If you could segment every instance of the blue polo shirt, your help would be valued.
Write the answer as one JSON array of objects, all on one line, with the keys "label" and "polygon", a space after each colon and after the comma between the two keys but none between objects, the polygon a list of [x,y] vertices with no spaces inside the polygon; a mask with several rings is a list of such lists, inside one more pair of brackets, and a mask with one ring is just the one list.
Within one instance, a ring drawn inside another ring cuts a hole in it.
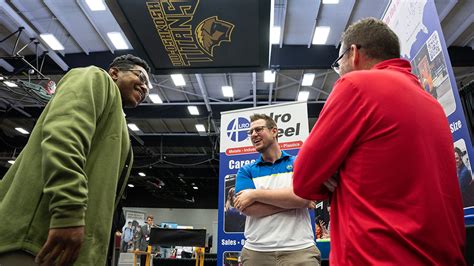
[{"label": "blue polo shirt", "polygon": [[[250,250],[265,252],[272,251],[293,251],[307,248],[315,245],[310,216],[307,208],[301,208],[299,209],[290,209],[264,217],[257,217],[247,216],[246,220],[244,233],[246,240],[244,247]],[[235,190],[237,192],[248,189],[276,189],[292,187],[293,164],[295,157],[283,151],[281,157],[273,163],[263,161],[262,156],[253,163],[244,166],[238,171]]]}]

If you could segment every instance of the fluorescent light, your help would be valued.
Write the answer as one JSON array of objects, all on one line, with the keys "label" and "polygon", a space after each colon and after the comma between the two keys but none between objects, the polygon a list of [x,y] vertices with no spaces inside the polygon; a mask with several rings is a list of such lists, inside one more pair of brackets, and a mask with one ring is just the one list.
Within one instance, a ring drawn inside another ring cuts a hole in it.
[{"label": "fluorescent light", "polygon": [[193,186],[193,189],[198,190],[198,187],[197,186]]},{"label": "fluorescent light", "polygon": [[135,186],[132,184],[128,184],[128,188],[129,187],[133,188]]},{"label": "fluorescent light", "polygon": [[273,26],[271,29],[270,36],[270,40],[271,44],[278,44],[280,43],[280,39],[281,29],[279,26]]},{"label": "fluorescent light", "polygon": [[324,26],[319,26],[317,27],[316,27],[313,38],[312,44],[326,44],[328,36],[330,31],[330,27]]},{"label": "fluorescent light", "polygon": [[4,80],[4,77],[2,76],[0,76],[0,80]]},{"label": "fluorescent light", "polygon": [[204,125],[202,124],[196,124],[195,126],[197,131],[200,132],[204,132],[206,131]]},{"label": "fluorescent light", "polygon": [[199,115],[199,111],[197,107],[198,106],[188,106],[188,110],[191,115]]},{"label": "fluorescent light", "polygon": [[13,165],[15,162],[15,160],[8,160],[8,163]]},{"label": "fluorescent light", "polygon": [[231,86],[222,86],[222,90],[224,98],[225,97],[232,97],[234,96],[233,89]]},{"label": "fluorescent light", "polygon": [[303,78],[301,84],[303,86],[312,86],[315,76],[315,74],[313,73],[305,73],[303,76]]},{"label": "fluorescent light", "polygon": [[106,7],[102,0],[85,0],[86,3],[92,11],[101,11],[106,10]]},{"label": "fluorescent light", "polygon": [[182,74],[171,74],[171,77],[176,87],[177,86],[185,86],[186,84],[186,83]]},{"label": "fluorescent light", "polygon": [[147,175],[146,174],[142,172],[139,172],[138,175],[143,177]]},{"label": "fluorescent light", "polygon": [[108,32],[107,35],[110,40],[113,44],[116,49],[118,50],[122,50],[129,49],[129,48],[123,36],[120,32]]},{"label": "fluorescent light", "polygon": [[64,47],[57,39],[53,34],[47,33],[45,34],[40,34],[40,36],[47,44],[52,50],[62,50],[66,49]]},{"label": "fluorescent light", "polygon": [[10,81],[4,81],[3,83],[9,87],[18,87],[18,85]]},{"label": "fluorescent light", "polygon": [[309,97],[309,91],[300,91],[298,95],[298,101],[307,101]]},{"label": "fluorescent light", "polygon": [[157,94],[150,94],[149,96],[150,100],[154,103],[163,103],[163,102],[159,95]]},{"label": "fluorescent light", "polygon": [[276,72],[277,71],[269,70],[265,70],[264,73],[264,82],[267,83],[273,83],[275,82]]},{"label": "fluorescent light", "polygon": [[339,2],[339,0],[322,0],[322,3],[325,4],[338,4]]},{"label": "fluorescent light", "polygon": [[29,132],[24,129],[20,127],[17,127],[14,129],[23,134],[29,134]]},{"label": "fluorescent light", "polygon": [[130,130],[135,131],[140,131],[140,130],[137,126],[137,125],[133,123],[129,123],[128,126]]}]

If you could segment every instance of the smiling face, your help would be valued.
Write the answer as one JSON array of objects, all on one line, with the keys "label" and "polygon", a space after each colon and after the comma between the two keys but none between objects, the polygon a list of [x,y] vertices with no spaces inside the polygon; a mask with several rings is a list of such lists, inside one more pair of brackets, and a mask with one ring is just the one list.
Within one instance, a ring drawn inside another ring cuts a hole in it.
[{"label": "smiling face", "polygon": [[455,157],[456,163],[457,168],[462,168],[460,167],[464,164],[463,163],[461,156],[458,156],[460,155],[456,152],[454,153]]},{"label": "smiling face", "polygon": [[277,130],[276,128],[269,129],[266,124],[266,121],[262,119],[259,119],[252,122],[250,130],[252,133],[250,136],[251,141],[256,150],[261,153],[265,152],[265,150],[276,142]]},{"label": "smiling face", "polygon": [[148,83],[149,78],[147,73],[144,68],[138,65],[134,65],[129,68],[118,68],[114,67],[109,70],[109,74],[115,82],[119,88],[121,94],[122,102],[124,107],[136,107],[140,103],[145,100],[149,92]]}]

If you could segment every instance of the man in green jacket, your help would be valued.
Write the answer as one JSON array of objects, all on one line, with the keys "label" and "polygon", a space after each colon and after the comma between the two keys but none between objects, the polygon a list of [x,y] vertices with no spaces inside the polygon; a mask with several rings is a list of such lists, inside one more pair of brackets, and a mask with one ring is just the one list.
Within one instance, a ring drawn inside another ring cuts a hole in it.
[{"label": "man in green jacket", "polygon": [[131,55],[125,55],[116,58],[111,64],[108,72],[95,66],[72,69],[59,82],[55,96],[51,99],[38,119],[27,144],[14,163],[0,182],[0,265],[36,265],[34,261],[43,265],[105,265],[114,209],[125,189],[132,162],[131,147],[123,107],[135,107],[147,97],[150,86],[148,74],[150,70],[146,62],[139,58]]}]

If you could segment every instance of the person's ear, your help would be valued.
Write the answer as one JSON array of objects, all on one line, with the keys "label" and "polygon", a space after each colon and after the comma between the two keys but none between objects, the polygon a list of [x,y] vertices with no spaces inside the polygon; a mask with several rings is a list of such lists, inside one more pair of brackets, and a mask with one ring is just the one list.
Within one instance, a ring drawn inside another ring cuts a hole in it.
[{"label": "person's ear", "polygon": [[359,48],[354,44],[351,45],[351,50],[350,52],[352,56],[351,58],[351,62],[353,66],[354,70],[355,68],[356,70],[360,63],[360,56],[361,56]]},{"label": "person's ear", "polygon": [[275,127],[274,126],[271,130],[272,133],[276,138],[278,134],[278,129]]},{"label": "person's ear", "polygon": [[111,68],[110,68],[108,72],[111,77],[114,81],[117,81],[118,80],[118,76],[119,70],[117,68],[113,67]]}]

